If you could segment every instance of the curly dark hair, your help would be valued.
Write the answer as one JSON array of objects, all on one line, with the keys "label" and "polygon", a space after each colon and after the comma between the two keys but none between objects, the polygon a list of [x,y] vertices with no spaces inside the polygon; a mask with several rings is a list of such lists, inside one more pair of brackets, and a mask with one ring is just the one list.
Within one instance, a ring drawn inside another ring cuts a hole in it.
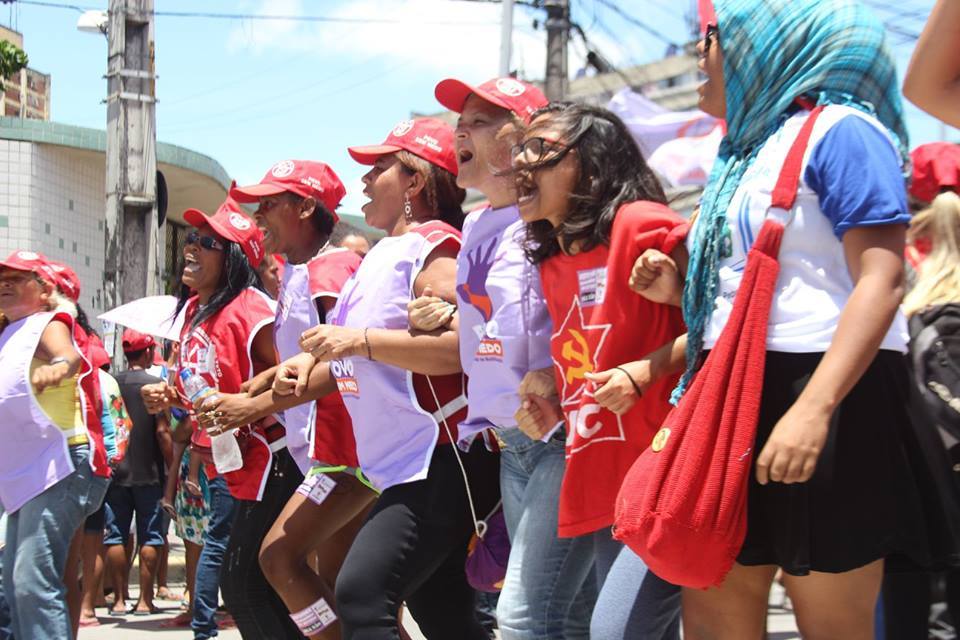
[{"label": "curly dark hair", "polygon": [[[547,122],[533,124],[524,138],[535,136],[537,131],[547,127],[559,133],[563,143],[573,151],[579,165],[579,176],[570,197],[570,211],[556,228],[548,220],[539,220],[526,225],[525,253],[531,262],[537,264],[579,242],[581,251],[588,251],[602,244],[608,244],[614,219],[621,206],[634,201],[649,201],[666,204],[667,200],[660,182],[645,161],[629,130],[621,119],[607,109],[585,104],[566,102],[554,102],[533,113],[532,122],[544,114],[549,116]],[[550,157],[539,163],[525,167],[525,171],[536,171],[556,163]]]}]

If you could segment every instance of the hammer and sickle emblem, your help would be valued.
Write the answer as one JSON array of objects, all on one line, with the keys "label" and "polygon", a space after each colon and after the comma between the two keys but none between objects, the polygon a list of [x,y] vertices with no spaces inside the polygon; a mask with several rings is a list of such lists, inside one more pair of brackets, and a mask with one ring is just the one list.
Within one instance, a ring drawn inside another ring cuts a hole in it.
[{"label": "hammer and sickle emblem", "polygon": [[593,371],[593,366],[590,360],[589,348],[585,339],[581,333],[574,329],[570,329],[570,334],[574,338],[563,343],[561,354],[563,358],[569,362],[577,364],[567,368],[565,376],[568,384],[572,384],[575,379],[583,379],[585,374]]}]

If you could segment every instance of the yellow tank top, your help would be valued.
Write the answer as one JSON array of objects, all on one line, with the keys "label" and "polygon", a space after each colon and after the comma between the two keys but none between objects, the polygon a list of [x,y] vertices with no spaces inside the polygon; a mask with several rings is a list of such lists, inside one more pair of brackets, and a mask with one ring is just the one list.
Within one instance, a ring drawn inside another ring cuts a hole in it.
[{"label": "yellow tank top", "polygon": [[[77,382],[77,375],[63,380],[56,386],[48,387],[41,393],[35,395],[39,405],[51,422],[65,432],[70,446],[88,443],[88,439],[85,425],[83,420]],[[36,368],[47,363],[34,357],[30,366],[31,379]]]}]

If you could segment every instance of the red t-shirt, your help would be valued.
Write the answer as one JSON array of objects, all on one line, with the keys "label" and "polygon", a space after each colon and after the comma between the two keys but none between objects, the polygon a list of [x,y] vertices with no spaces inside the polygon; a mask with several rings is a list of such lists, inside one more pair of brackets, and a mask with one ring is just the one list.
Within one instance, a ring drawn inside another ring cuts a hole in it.
[{"label": "red t-shirt", "polygon": [[[263,292],[253,288],[246,288],[217,313],[204,321],[196,328],[191,328],[191,320],[197,312],[197,298],[193,297],[187,304],[181,339],[179,369],[188,368],[201,375],[211,387],[225,393],[240,393],[242,384],[265,368],[265,363],[254,362],[252,351],[253,341],[260,329],[274,322],[274,310],[270,298]],[[241,429],[238,438],[243,455],[244,466],[240,469],[224,474],[231,496],[242,500],[258,500],[262,497],[271,463],[272,453],[264,425],[276,422],[272,417]],[[195,420],[191,411],[194,429],[192,439],[194,446],[210,448],[210,438]],[[206,464],[207,477],[214,478],[217,474],[213,464]],[[176,385],[180,395],[184,396],[181,379],[177,376]]]},{"label": "red t-shirt", "polygon": [[561,490],[558,532],[561,537],[574,537],[602,529],[613,524],[615,496],[628,469],[653,438],[671,407],[667,399],[680,374],[654,382],[626,415],[620,416],[600,407],[593,398],[593,386],[585,381],[584,373],[604,371],[644,357],[685,332],[680,308],[653,303],[628,289],[628,281],[634,261],[647,249],[657,249],[668,254],[685,238],[689,224],[666,206],[649,202],[634,202],[619,208],[612,228],[609,247],[603,245],[576,255],[557,254],[544,262],[540,269],[544,293],[555,331],[551,338],[551,351],[562,407],[567,421],[567,464]]}]

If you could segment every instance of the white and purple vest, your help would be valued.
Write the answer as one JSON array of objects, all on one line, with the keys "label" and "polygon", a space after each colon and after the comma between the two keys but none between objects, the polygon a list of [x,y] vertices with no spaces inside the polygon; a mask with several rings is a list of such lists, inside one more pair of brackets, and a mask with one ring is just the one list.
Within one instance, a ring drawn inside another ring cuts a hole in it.
[{"label": "white and purple vest", "polygon": [[[331,372],[337,379],[338,388],[352,419],[359,461],[364,473],[379,490],[426,478],[430,461],[439,436],[439,417],[422,408],[414,387],[414,375],[409,371],[362,357],[331,361]],[[412,299],[414,283],[429,255],[444,242],[455,240],[459,245],[459,232],[445,223],[431,222],[403,235],[381,239],[364,259],[359,269],[344,286],[337,304],[329,315],[329,323],[345,327],[405,330],[409,327],[407,304]],[[466,399],[462,394],[443,405],[442,415],[449,418],[466,405]]]},{"label": "white and purple vest", "polygon": [[[51,312],[34,314],[10,324],[0,335],[0,441],[4,442],[0,450],[0,502],[7,513],[14,513],[30,500],[69,475],[75,470],[67,445],[68,434],[50,420],[37,402],[29,379],[31,362],[45,328],[58,314]],[[77,388],[83,404],[84,398],[78,383]],[[85,419],[86,413],[82,404],[80,413]],[[66,319],[70,317],[59,314]]]},{"label": "white and purple vest", "polygon": [[468,379],[468,416],[460,426],[461,442],[490,427],[516,428],[514,416],[520,404],[518,388],[527,371],[551,367],[550,340],[552,325],[542,291],[538,270],[526,258],[523,251],[524,227],[516,205],[501,209],[484,209],[470,213],[463,226],[463,244],[457,262],[457,293],[460,318],[460,346],[461,362]]},{"label": "white and purple vest", "polygon": [[[308,264],[293,264],[287,263],[284,267],[274,328],[274,337],[280,363],[300,353],[299,338],[304,331],[319,324],[320,320],[315,301],[310,292]],[[303,474],[310,468],[310,452],[312,448],[311,440],[315,418],[316,403],[311,401],[284,410],[282,421],[285,425],[288,450]]]}]

